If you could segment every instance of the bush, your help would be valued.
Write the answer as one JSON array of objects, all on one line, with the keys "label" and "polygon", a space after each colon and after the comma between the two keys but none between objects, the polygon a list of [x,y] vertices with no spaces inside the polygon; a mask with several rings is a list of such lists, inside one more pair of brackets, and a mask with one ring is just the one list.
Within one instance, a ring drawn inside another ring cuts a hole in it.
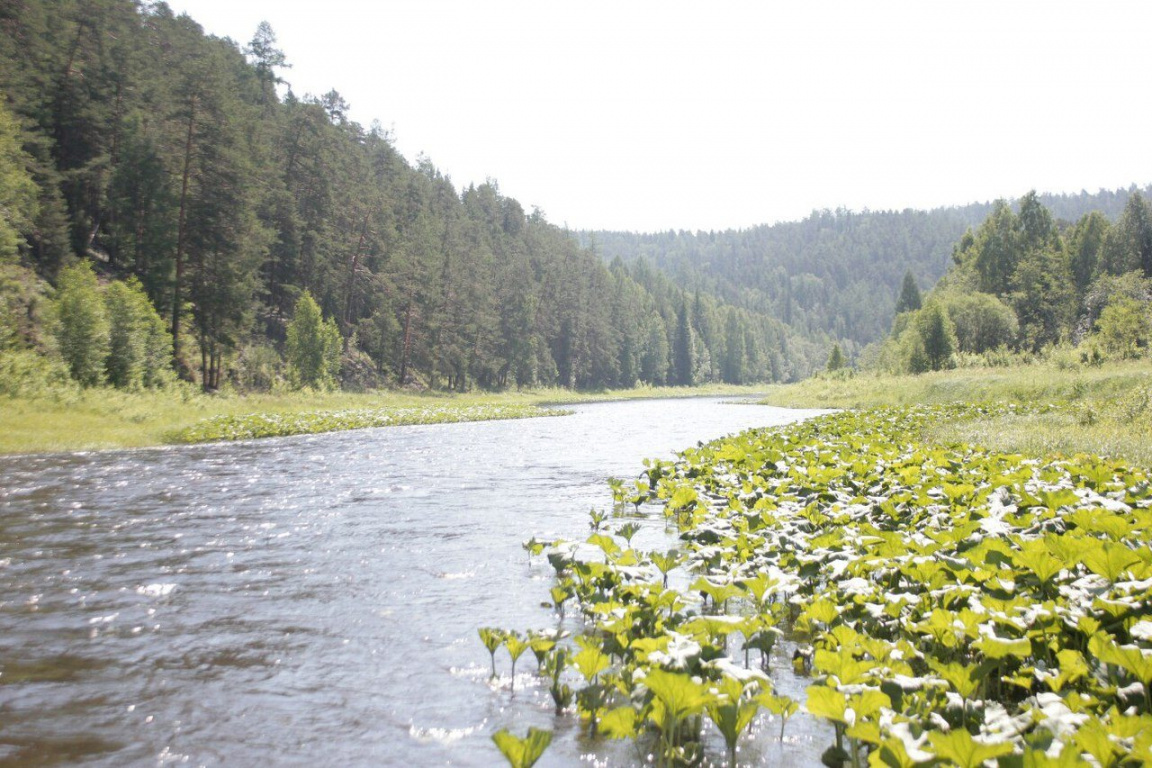
[{"label": "bush", "polygon": [[239,388],[245,391],[272,391],[282,382],[283,359],[272,346],[265,344],[251,344],[241,349],[236,364],[236,377]]},{"label": "bush", "polygon": [[0,395],[25,398],[50,397],[61,399],[73,396],[78,393],[77,383],[71,378],[68,368],[62,362],[29,350],[11,350],[5,352],[0,350]]},{"label": "bush", "polygon": [[1096,332],[1100,343],[1106,353],[1112,357],[1136,359],[1144,355],[1152,338],[1152,324],[1149,320],[1148,304],[1126,295],[1121,295],[1113,298],[1103,309],[1096,324]]}]

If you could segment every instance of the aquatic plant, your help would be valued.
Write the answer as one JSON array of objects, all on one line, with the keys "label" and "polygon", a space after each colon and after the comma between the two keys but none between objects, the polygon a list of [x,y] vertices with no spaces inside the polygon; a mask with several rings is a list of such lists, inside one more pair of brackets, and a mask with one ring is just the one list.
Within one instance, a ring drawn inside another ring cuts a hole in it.
[{"label": "aquatic plant", "polygon": [[494,679],[497,675],[495,664],[495,656],[496,652],[504,642],[505,634],[504,630],[497,628],[478,628],[478,634],[483,644],[490,654],[491,660],[491,678]]},{"label": "aquatic plant", "polygon": [[338,411],[315,411],[295,413],[257,413],[242,415],[222,415],[203,420],[170,436],[170,443],[196,443],[276,437],[378,427],[455,423],[475,421],[529,418],[543,416],[564,415],[571,412],[523,405],[467,405],[462,406],[394,407],[367,409],[353,409]]},{"label": "aquatic plant", "polygon": [[511,690],[515,691],[515,669],[517,661],[522,654],[531,647],[530,641],[515,631],[509,631],[504,634],[504,645],[511,659]]},{"label": "aquatic plant", "polygon": [[552,732],[545,730],[530,727],[527,734],[524,738],[520,738],[506,730],[500,730],[492,735],[493,740],[512,768],[531,768],[539,759],[550,744],[552,739]]},{"label": "aquatic plant", "polygon": [[[577,604],[584,629],[571,639],[579,650],[550,669],[554,686],[561,683],[563,663],[580,676],[577,705],[592,734],[637,740],[667,766],[702,759],[705,715],[723,738],[731,763],[741,735],[762,711],[781,716],[781,730],[800,704],[773,692],[766,676],[768,655],[780,637],[799,644],[793,659],[799,673],[812,675],[803,709],[830,725],[835,737],[825,760],[854,765],[978,765],[1005,758],[1022,765],[1140,765],[1152,759],[1152,481],[1142,468],[1088,456],[1035,458],[962,444],[933,447],[916,440],[926,424],[989,413],[990,407],[938,406],[833,414],[788,427],[753,431],[685,451],[676,462],[649,462],[637,486],[649,489],[637,505],[659,503],[680,539],[675,550],[636,554],[623,530],[594,533],[582,546],[553,544],[561,595]],[[690,573],[680,589],[668,589],[668,574],[681,566]],[[761,669],[748,669],[752,649],[761,652]],[[1026,413],[1028,408],[996,405],[1001,410]],[[743,652],[742,667],[730,654]]]}]

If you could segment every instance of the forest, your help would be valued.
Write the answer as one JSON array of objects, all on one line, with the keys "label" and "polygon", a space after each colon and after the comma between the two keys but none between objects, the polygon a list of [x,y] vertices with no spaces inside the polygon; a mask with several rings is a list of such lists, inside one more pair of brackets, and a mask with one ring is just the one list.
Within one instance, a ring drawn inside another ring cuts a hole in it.
[{"label": "forest", "polygon": [[[138,4],[128,0],[28,0],[0,4],[0,304],[0,386],[10,392],[65,374],[86,385],[161,386],[177,377],[209,389],[341,384],[344,388],[493,389],[538,385],[595,388],[798,379],[820,362],[823,351],[797,339],[770,313],[733,305],[705,291],[688,289],[643,263],[606,262],[564,230],[500,193],[496,181],[460,189],[427,158],[406,161],[377,121],[367,128],[347,118],[349,106],[337,91],[299,97],[283,79],[289,61],[266,23],[246,45],[206,35],[197,22],[162,3]],[[297,315],[314,330],[291,339]]]},{"label": "forest", "polygon": [[[285,79],[290,61],[266,23],[244,44],[207,35],[194,20],[166,6],[122,0],[24,0],[0,3],[0,360],[0,392],[18,395],[64,377],[87,386],[164,387],[181,378],[206,390],[259,391],[291,387],[468,391],[544,386],[586,389],[800,380],[831,363],[914,370],[926,363],[911,350],[902,295],[935,286],[960,353],[1030,350],[1086,337],[1116,291],[1146,302],[1146,188],[1026,198],[1000,201],[924,211],[814,211],[806,220],[721,232],[568,232],[501,193],[496,180],[459,189],[429,158],[404,159],[378,121],[366,128],[348,118],[349,106],[337,91],[299,96]],[[974,342],[973,317],[997,327]]]},{"label": "forest", "polygon": [[953,367],[963,362],[994,365],[1063,348],[1076,352],[1077,362],[1098,365],[1104,361],[1146,358],[1152,339],[1152,206],[1140,191],[1133,191],[1114,223],[1098,210],[1085,213],[1073,225],[1061,224],[1034,191],[1025,195],[1015,209],[1000,199],[980,225],[966,231],[953,248],[950,269],[924,298],[910,272],[905,275],[890,336],[865,350],[863,366],[893,373],[916,373]]},{"label": "forest", "polygon": [[[843,209],[816,211],[803,220],[720,232],[671,231],[648,234],[599,231],[577,233],[583,243],[594,245],[606,259],[644,260],[682,284],[711,293],[732,304],[779,318],[795,335],[816,345],[826,357],[834,344],[839,346],[847,359],[855,361],[868,345],[882,341],[888,334],[906,276],[910,273],[918,288],[930,289],[949,269],[953,248],[969,229],[978,226],[1001,202],[962,205],[931,210],[869,211],[856,212]],[[1101,222],[1119,219],[1133,191],[1149,195],[1152,186],[1069,195],[1032,195],[1049,211],[1055,231],[1066,234],[1083,215],[1097,211]]]}]

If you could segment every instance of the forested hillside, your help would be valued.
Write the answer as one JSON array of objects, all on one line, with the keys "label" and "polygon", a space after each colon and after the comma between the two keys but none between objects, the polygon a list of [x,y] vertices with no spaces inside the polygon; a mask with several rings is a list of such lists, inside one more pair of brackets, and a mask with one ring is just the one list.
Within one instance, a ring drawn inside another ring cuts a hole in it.
[{"label": "forested hillside", "polygon": [[[577,233],[581,243],[594,247],[606,260],[645,261],[685,285],[696,286],[740,307],[777,316],[799,336],[826,349],[838,341],[852,358],[866,345],[883,339],[889,331],[903,278],[910,272],[920,288],[929,289],[947,272],[953,247],[969,228],[977,225],[994,209],[992,204],[982,203],[924,211],[853,212],[844,210],[815,212],[802,221],[761,226],[739,231],[640,234],[602,231]],[[1121,214],[1129,197],[1130,189],[1071,195],[1039,195],[1039,199],[1053,215],[1057,229],[1064,229],[1089,211],[1099,211],[1112,221]]]},{"label": "forested hillside", "polygon": [[[330,377],[304,375],[304,354],[331,355],[331,325],[340,333],[335,364],[346,387],[415,386],[463,390],[537,384],[585,387],[792,379],[804,376],[824,351],[814,345],[790,343],[785,325],[757,307],[736,308],[702,290],[687,290],[645,265],[607,264],[564,231],[500,193],[495,182],[459,190],[428,159],[407,162],[377,123],[368,129],[347,119],[348,106],[337,92],[299,97],[281,80],[287,62],[267,24],[245,46],[206,35],[192,18],[174,15],[164,3],[138,4],[129,0],[15,0],[0,5],[0,348],[6,355],[57,362],[85,384],[164,382],[155,369],[156,346],[167,340],[177,374],[210,390],[230,383],[243,388],[267,387],[283,380],[319,384]],[[306,315],[312,297],[323,313],[303,339],[287,344],[297,307]]]},{"label": "forested hillside", "polygon": [[1026,194],[1015,209],[1005,201],[997,201],[980,225],[967,231],[953,249],[950,270],[923,299],[913,286],[903,291],[890,336],[873,350],[868,365],[895,373],[915,373],[952,367],[961,362],[993,364],[1075,346],[1073,360],[1096,365],[1107,359],[1146,359],[1152,346],[1152,204],[1140,191],[1132,191],[1114,222],[1098,210],[1086,213],[1070,226],[1062,226],[1038,194]]}]

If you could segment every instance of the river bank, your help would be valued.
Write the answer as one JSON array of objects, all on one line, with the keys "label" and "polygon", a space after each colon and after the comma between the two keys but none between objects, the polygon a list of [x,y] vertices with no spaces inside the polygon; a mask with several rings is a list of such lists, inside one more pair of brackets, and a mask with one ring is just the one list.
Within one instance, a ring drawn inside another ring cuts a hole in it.
[{"label": "river bank", "polygon": [[1099,365],[1080,365],[1058,360],[1006,367],[966,368],[914,376],[826,374],[796,384],[771,386],[763,403],[777,406],[854,409],[888,406],[978,404],[1024,406],[1022,410],[993,409],[964,411],[963,416],[928,417],[918,437],[931,444],[973,443],[1004,452],[1016,452],[1036,457],[1065,456],[1086,453],[1127,461],[1145,467],[1152,466],[1152,370],[1146,361],[1112,362]]},{"label": "river bank", "polygon": [[626,390],[583,392],[560,389],[539,389],[502,392],[449,393],[375,392],[368,393],[310,392],[206,395],[192,389],[134,393],[102,388],[64,391],[36,398],[0,397],[0,454],[12,454],[150,447],[168,444],[291,434],[304,434],[391,424],[421,424],[515,418],[550,415],[544,406],[615,400],[709,396],[762,397],[765,386],[742,387],[720,385],[690,388],[643,387]]}]

